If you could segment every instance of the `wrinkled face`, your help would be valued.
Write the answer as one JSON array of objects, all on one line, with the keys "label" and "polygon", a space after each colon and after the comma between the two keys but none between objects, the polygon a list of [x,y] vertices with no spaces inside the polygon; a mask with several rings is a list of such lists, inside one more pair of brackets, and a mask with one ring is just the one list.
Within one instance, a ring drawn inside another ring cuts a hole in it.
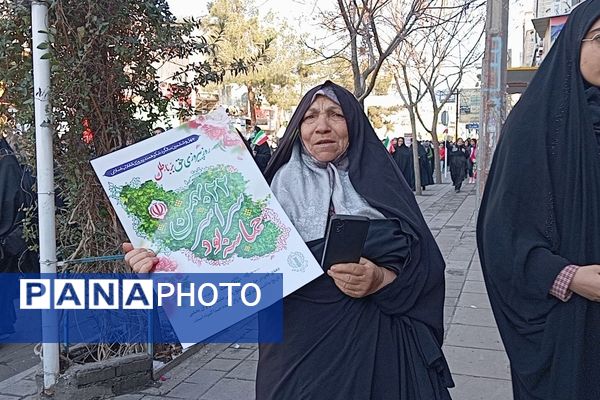
[{"label": "wrinkled face", "polygon": [[300,128],[301,138],[305,147],[312,156],[317,160],[321,162],[329,162],[334,160],[345,151],[349,143],[347,124],[342,110],[340,106],[325,96],[319,95],[311,105],[304,115]]},{"label": "wrinkled face", "polygon": [[583,78],[589,83],[595,86],[600,86],[600,19],[598,19],[592,26],[586,35],[583,42],[581,43],[580,64],[580,68]]}]

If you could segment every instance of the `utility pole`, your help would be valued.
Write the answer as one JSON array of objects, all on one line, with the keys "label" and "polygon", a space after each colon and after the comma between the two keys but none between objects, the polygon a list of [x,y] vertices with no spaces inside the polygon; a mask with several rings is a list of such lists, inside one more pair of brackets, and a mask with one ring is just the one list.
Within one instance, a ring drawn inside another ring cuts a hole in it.
[{"label": "utility pole", "polygon": [[477,199],[478,205],[481,200],[489,172],[495,148],[500,135],[501,129],[506,117],[506,85],[507,63],[507,44],[509,0],[487,0],[486,33],[486,43],[482,69],[481,112],[480,116],[481,128],[477,151]]},{"label": "utility pole", "polygon": [[[39,245],[40,273],[45,274],[56,274],[57,261],[56,256],[54,182],[53,150],[52,139],[50,92],[50,61],[43,56],[47,53],[48,33],[48,4],[44,1],[33,0],[31,4],[32,16],[32,49],[35,117],[38,203],[39,229]],[[45,395],[52,395],[59,373],[58,315],[52,310],[44,311],[42,313],[43,385]]]}]

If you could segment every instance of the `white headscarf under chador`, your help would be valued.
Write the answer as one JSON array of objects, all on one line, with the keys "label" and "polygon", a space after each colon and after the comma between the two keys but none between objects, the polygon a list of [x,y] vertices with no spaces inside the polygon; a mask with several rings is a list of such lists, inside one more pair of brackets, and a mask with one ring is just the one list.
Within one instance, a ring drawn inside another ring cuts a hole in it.
[{"label": "white headscarf under chador", "polygon": [[[277,171],[271,183],[271,188],[277,199],[295,227],[306,242],[324,237],[331,205],[336,214],[346,214],[376,218],[383,218],[382,214],[374,208],[356,191],[351,182],[348,173],[348,166],[349,162],[345,152],[332,162],[319,162],[305,149],[300,136],[294,147],[290,160]],[[339,101],[331,88],[323,88],[314,94],[311,105],[319,95],[325,96],[339,105]]]}]

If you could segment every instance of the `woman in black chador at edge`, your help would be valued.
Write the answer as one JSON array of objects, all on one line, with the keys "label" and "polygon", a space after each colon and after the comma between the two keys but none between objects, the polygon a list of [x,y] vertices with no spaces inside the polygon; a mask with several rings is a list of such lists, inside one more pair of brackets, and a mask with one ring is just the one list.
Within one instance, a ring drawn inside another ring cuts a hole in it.
[{"label": "woman in black chador at edge", "polygon": [[600,264],[600,136],[600,0],[588,0],[574,9],[562,31],[519,102],[508,117],[498,144],[482,201],[478,222],[478,245],[484,277],[497,323],[510,360],[514,400],[600,400]]}]

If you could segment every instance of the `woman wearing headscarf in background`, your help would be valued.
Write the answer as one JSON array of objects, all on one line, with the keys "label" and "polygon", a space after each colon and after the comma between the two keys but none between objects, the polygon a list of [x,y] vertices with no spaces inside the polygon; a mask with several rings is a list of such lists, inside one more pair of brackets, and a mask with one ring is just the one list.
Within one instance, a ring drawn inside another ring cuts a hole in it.
[{"label": "woman wearing headscarf in background", "polygon": [[392,156],[395,161],[408,185],[413,190],[415,189],[414,178],[414,170],[412,153],[410,149],[406,145],[402,136],[397,139],[397,145],[395,151]]},{"label": "woman wearing headscarf in background", "polygon": [[481,205],[478,222],[478,245],[484,275],[494,314],[510,360],[515,400],[600,400],[600,219],[600,0],[588,0],[574,9],[563,29],[523,96],[508,117],[498,144]]},{"label": "woman wearing headscarf in background", "polygon": [[328,81],[309,91],[301,101],[265,173],[276,197],[317,259],[321,259],[327,222],[331,213],[368,216],[372,221],[360,264],[338,264],[329,272],[284,299],[284,341],[280,344],[261,344],[256,387],[258,399],[389,400],[450,399],[447,388],[453,385],[441,348],[443,336],[444,262],[434,239],[426,225],[413,195],[393,160],[377,137],[360,104],[351,93]]},{"label": "woman wearing headscarf in background", "polygon": [[[423,145],[417,140],[417,149],[419,165],[420,172],[421,186],[422,190],[425,190],[427,186],[434,184],[433,177],[433,172],[431,169],[430,164],[428,158],[427,151]],[[412,154],[412,143],[409,149],[410,149]]]},{"label": "woman wearing headscarf in background", "polygon": [[456,192],[459,193],[463,182],[467,176],[469,153],[468,149],[465,146],[462,138],[458,138],[457,143],[450,146],[447,152],[451,174],[452,182]]}]

